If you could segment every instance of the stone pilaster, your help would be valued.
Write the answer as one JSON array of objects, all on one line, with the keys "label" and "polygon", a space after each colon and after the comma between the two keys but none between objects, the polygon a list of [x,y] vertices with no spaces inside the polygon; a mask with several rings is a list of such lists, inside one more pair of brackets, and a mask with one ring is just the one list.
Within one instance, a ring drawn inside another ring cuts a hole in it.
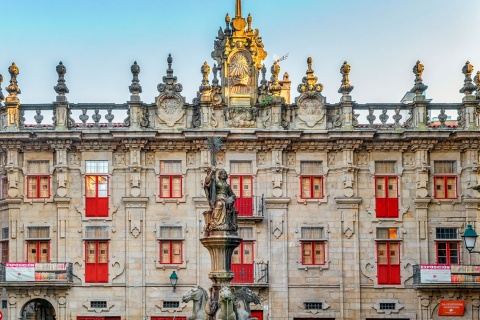
[{"label": "stone pilaster", "polygon": [[360,290],[361,285],[360,280],[360,248],[358,226],[359,203],[363,200],[360,198],[335,198],[337,209],[340,219],[340,231],[342,235],[340,238],[342,250],[340,259],[342,270],[340,278],[340,290],[341,318],[347,320],[360,320],[361,301]]},{"label": "stone pilaster", "polygon": [[427,120],[428,116],[427,107],[431,100],[432,99],[426,99],[425,96],[421,95],[422,94],[418,94],[414,97],[413,104],[413,121],[412,126],[414,129],[421,130],[425,130],[428,128],[427,124]]},{"label": "stone pilaster", "polygon": [[126,230],[125,239],[125,261],[126,265],[125,270],[126,283],[130,284],[126,287],[126,297],[125,314],[127,319],[141,319],[145,314],[145,290],[144,290],[146,274],[145,252],[146,236],[145,215],[148,198],[132,198],[126,197],[122,199],[125,206],[125,219]]},{"label": "stone pilaster", "polygon": [[56,203],[57,213],[57,230],[56,234],[57,238],[57,262],[69,262],[67,256],[68,247],[67,238],[67,231],[69,218],[70,206],[71,198],[65,197],[55,197],[54,202]]},{"label": "stone pilaster", "polygon": [[285,319],[289,312],[288,308],[289,302],[288,261],[288,236],[288,204],[291,198],[265,198],[266,212],[266,217],[268,220],[268,228],[270,247],[269,254],[270,268],[269,273],[270,291],[268,304],[269,308],[269,319]]},{"label": "stone pilaster", "polygon": [[431,201],[430,198],[414,198],[415,210],[415,214],[417,226],[417,261],[421,264],[428,264],[429,262],[428,250],[424,248],[429,248],[428,229],[428,205]]}]

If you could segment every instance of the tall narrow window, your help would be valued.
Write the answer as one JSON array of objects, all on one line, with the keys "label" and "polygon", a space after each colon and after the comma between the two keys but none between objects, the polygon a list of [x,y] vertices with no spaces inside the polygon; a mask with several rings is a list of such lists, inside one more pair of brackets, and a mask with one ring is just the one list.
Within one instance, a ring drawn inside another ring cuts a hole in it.
[{"label": "tall narrow window", "polygon": [[1,260],[0,262],[3,263],[9,262],[9,228],[7,227],[3,228],[2,229],[2,237],[0,242],[1,244]]},{"label": "tall narrow window", "polygon": [[0,201],[1,199],[5,199],[7,198],[8,186],[8,178],[5,176],[0,176]]},{"label": "tall narrow window", "polygon": [[27,251],[27,262],[40,263],[50,262],[50,242],[49,227],[27,227],[27,237],[26,241]]},{"label": "tall narrow window", "polygon": [[324,265],[326,260],[325,259],[325,247],[326,241],[324,238],[323,231],[324,233],[323,227],[301,227],[301,249],[302,265]]},{"label": "tall narrow window", "polygon": [[436,252],[437,264],[446,265],[456,265],[460,263],[460,258],[459,254],[461,241],[458,236],[458,228],[440,227],[436,229]]},{"label": "tall narrow window", "polygon": [[159,198],[182,198],[182,172],[181,161],[160,161],[160,191]]},{"label": "tall narrow window", "polygon": [[104,226],[90,226],[85,228],[85,282],[90,283],[108,283],[108,256],[109,258],[108,250],[109,246],[108,235],[108,227]]},{"label": "tall narrow window", "polygon": [[321,199],[324,197],[323,184],[323,179],[322,161],[305,161],[301,163],[300,189],[302,199]]},{"label": "tall narrow window", "polygon": [[86,217],[108,217],[108,179],[109,181],[108,172],[108,161],[86,161],[86,174],[85,178],[86,190]]},{"label": "tall narrow window", "polygon": [[398,241],[397,228],[377,228],[377,237],[376,241],[377,251],[377,280],[379,285],[397,285],[401,283],[400,270],[400,242]]},{"label": "tall narrow window", "polygon": [[253,227],[239,227],[239,236],[243,239],[239,246],[235,248],[232,255],[231,264],[232,271],[234,272],[234,277],[232,283],[254,283],[254,250]]},{"label": "tall narrow window", "polygon": [[392,161],[375,161],[375,189],[376,211],[376,218],[398,218],[398,177],[396,171],[396,162]]},{"label": "tall narrow window", "polygon": [[161,264],[183,264],[183,236],[182,227],[178,226],[161,226],[159,232],[159,239],[160,255],[159,260]]},{"label": "tall narrow window", "polygon": [[27,198],[31,199],[38,198],[50,198],[50,182],[49,165],[49,161],[28,161],[27,165],[28,173],[26,178],[27,180]]},{"label": "tall narrow window", "polygon": [[458,197],[457,192],[457,184],[456,163],[455,161],[434,161],[434,197],[437,199],[455,199]]},{"label": "tall narrow window", "polygon": [[231,169],[230,182],[231,187],[233,191],[237,198],[235,204],[235,208],[238,212],[239,216],[252,216],[254,211],[253,206],[253,182],[252,167],[251,162],[243,161],[235,161],[230,164]]}]

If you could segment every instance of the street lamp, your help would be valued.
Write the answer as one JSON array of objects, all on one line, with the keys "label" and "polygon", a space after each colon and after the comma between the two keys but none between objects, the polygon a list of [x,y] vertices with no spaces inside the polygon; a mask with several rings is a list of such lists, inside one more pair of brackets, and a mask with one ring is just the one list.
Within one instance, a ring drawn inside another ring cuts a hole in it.
[{"label": "street lamp", "polygon": [[173,290],[174,292],[178,281],[178,276],[175,271],[173,271],[169,278],[170,280],[171,285],[173,288]]},{"label": "street lamp", "polygon": [[474,249],[478,235],[474,229],[473,230],[472,225],[468,224],[466,229],[463,234],[462,237],[464,241],[464,244],[469,253],[480,253],[480,251],[471,251]]}]

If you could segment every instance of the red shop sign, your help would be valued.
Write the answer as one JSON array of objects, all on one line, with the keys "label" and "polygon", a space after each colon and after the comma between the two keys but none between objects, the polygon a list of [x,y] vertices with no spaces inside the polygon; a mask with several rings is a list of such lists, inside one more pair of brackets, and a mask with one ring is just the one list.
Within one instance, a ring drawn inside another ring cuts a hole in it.
[{"label": "red shop sign", "polygon": [[465,311],[466,301],[464,300],[440,300],[439,310],[438,315],[441,316],[463,316]]}]

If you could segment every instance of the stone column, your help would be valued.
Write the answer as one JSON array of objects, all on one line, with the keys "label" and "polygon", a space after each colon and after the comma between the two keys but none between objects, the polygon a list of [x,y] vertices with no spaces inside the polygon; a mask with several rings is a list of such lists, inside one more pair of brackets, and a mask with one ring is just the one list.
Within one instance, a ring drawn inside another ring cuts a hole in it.
[{"label": "stone column", "polygon": [[270,268],[269,273],[270,291],[268,305],[268,309],[269,319],[287,319],[289,312],[288,306],[289,300],[288,254],[287,250],[288,246],[288,204],[291,198],[265,198],[266,214],[265,218],[268,219],[268,231],[270,236],[269,243],[269,264]]},{"label": "stone column", "polygon": [[342,319],[349,320],[357,319],[360,320],[361,301],[360,290],[361,286],[360,275],[360,256],[358,223],[359,205],[363,199],[360,198],[335,198],[340,219],[341,243],[338,245],[342,248],[341,257],[341,263],[342,267],[340,280],[341,304],[341,309]]},{"label": "stone column", "polygon": [[145,316],[145,308],[146,298],[144,289],[146,272],[145,265],[145,245],[146,239],[145,228],[145,215],[148,198],[135,198],[125,197],[122,199],[125,206],[126,219],[125,220],[125,261],[126,297],[125,314],[127,319],[143,319]]}]

